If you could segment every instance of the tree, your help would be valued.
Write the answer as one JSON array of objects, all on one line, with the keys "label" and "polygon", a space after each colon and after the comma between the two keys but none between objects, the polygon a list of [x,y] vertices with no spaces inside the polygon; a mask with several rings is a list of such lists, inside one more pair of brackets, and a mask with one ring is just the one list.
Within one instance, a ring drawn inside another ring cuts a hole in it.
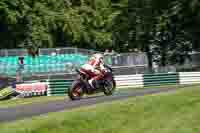
[{"label": "tree", "polygon": [[170,8],[164,12],[161,16],[158,17],[158,22],[156,26],[156,34],[153,41],[154,45],[155,55],[161,57],[156,59],[158,63],[162,66],[164,66],[168,64],[183,64],[188,57],[190,59],[189,53],[193,50],[195,43],[194,38],[194,34],[196,34],[196,29],[200,23],[199,24],[197,13],[198,15],[199,6],[198,1],[194,0],[189,2],[186,0],[178,0],[173,2],[172,1]]},{"label": "tree", "polygon": [[57,47],[72,46],[102,50],[106,48],[111,47],[120,52],[124,52],[136,48],[144,52],[146,52],[149,59],[149,66],[152,67],[152,61],[155,60],[162,66],[169,65],[167,64],[183,63],[191,50],[196,50],[200,49],[200,34],[199,30],[200,20],[200,4],[199,0],[161,0],[130,0],[132,1],[124,0],[46,0],[0,0],[0,39],[1,43],[0,48],[16,48],[23,47],[31,49],[36,52],[39,47]]},{"label": "tree", "polygon": [[2,0],[0,3],[0,10],[1,14],[0,21],[1,27],[5,27],[8,38],[2,38],[2,39],[7,46],[16,47],[47,47],[64,46],[68,43],[82,47],[87,46],[91,48],[102,47],[112,44],[112,38],[111,25],[113,17],[115,16],[112,9],[112,0],[69,0],[65,1],[61,0],[16,0],[12,1],[8,0]]},{"label": "tree", "polygon": [[129,30],[129,19],[128,4],[128,0],[120,0],[117,2],[112,4],[113,8],[115,11],[115,15],[112,21],[112,33],[113,45],[112,47],[116,50],[120,52],[127,51],[127,47],[129,38],[128,36]]}]

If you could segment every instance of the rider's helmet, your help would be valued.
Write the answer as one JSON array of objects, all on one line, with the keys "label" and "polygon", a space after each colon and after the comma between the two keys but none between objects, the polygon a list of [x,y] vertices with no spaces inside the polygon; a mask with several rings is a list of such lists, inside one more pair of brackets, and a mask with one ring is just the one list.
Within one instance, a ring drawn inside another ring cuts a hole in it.
[{"label": "rider's helmet", "polygon": [[95,60],[99,60],[101,64],[102,63],[104,62],[104,55],[100,53],[96,53],[98,54],[94,54],[93,57]]}]

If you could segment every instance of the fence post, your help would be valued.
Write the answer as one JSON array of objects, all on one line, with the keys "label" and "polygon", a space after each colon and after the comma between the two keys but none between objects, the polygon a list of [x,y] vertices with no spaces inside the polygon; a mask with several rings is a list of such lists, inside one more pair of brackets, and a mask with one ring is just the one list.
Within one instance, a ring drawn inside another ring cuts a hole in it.
[{"label": "fence post", "polygon": [[50,79],[46,80],[47,84],[47,96],[51,96],[51,90],[49,84],[49,80]]},{"label": "fence post", "polygon": [[8,50],[5,50],[5,56],[8,56]]},{"label": "fence post", "polygon": [[78,52],[78,48],[73,49],[75,50],[75,54],[79,53]]}]

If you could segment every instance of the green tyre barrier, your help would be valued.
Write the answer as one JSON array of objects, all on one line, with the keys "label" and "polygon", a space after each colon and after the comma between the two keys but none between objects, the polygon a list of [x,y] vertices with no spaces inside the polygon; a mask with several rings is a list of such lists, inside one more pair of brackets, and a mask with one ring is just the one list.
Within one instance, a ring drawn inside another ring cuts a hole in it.
[{"label": "green tyre barrier", "polygon": [[177,73],[159,73],[161,74],[157,73],[159,74],[144,74],[143,77],[144,81],[144,85],[145,87],[149,86],[162,85],[168,85],[175,84],[179,84],[179,74]]},{"label": "green tyre barrier", "polygon": [[47,95],[50,96],[62,96],[67,94],[69,88],[71,87],[73,80],[61,79],[51,79],[49,80],[48,81],[48,86]]}]

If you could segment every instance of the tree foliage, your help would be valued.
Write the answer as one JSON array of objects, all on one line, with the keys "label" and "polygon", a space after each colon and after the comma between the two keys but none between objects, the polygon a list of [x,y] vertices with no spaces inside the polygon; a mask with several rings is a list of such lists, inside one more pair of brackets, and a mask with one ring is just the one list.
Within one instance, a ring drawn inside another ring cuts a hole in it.
[{"label": "tree foliage", "polygon": [[175,64],[179,63],[180,64],[184,63],[185,59],[189,58],[189,52],[199,47],[199,38],[198,40],[199,32],[198,28],[199,24],[199,18],[200,10],[199,6],[200,2],[197,0],[187,1],[189,0],[165,0],[161,1],[157,0],[137,0],[129,2],[129,22],[132,24],[129,24],[129,47],[136,47],[146,52],[150,60],[149,64],[151,67],[152,60],[155,60],[159,65],[163,66],[171,64]]},{"label": "tree foliage", "polygon": [[60,46],[58,45],[64,46],[67,44],[75,44],[79,46],[85,46],[86,43],[90,47],[108,45],[112,45],[112,32],[111,25],[112,21],[115,16],[115,12],[113,12],[112,6],[112,2],[109,0],[65,0],[67,1],[59,0],[2,0],[0,3],[0,14],[1,12],[0,21],[0,26],[2,31],[1,34],[7,38],[2,38],[4,46],[16,47],[23,46],[47,47]]},{"label": "tree foliage", "polygon": [[149,60],[149,65],[151,66],[154,59],[158,64],[163,66],[178,63],[183,63],[186,58],[189,58],[189,51],[200,49],[200,31],[199,27],[200,23],[200,0],[194,0],[130,0],[132,1],[124,0],[0,0],[0,39],[1,43],[0,48],[15,48],[24,47],[36,49],[39,47],[57,47],[74,46],[102,50],[111,47],[117,51],[124,52],[136,48],[147,53]]}]

